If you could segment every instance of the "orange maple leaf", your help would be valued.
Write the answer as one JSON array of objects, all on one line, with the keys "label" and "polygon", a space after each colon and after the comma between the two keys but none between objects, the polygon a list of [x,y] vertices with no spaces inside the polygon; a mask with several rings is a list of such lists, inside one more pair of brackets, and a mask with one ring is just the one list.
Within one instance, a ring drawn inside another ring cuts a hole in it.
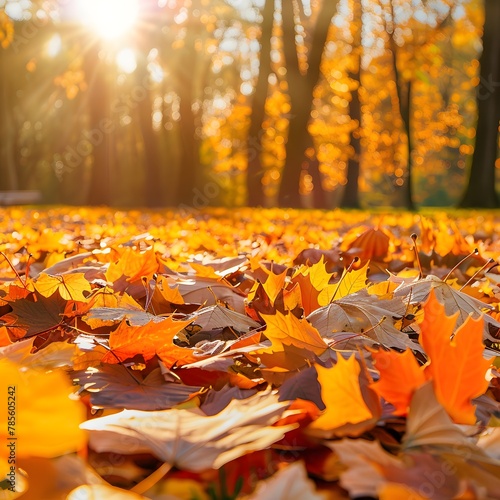
[{"label": "orange maple leaf", "polygon": [[380,373],[380,380],[370,385],[375,392],[395,406],[396,410],[394,415],[406,415],[411,402],[411,398],[414,391],[426,381],[426,377],[411,350],[408,349],[401,354],[394,351],[371,351],[375,362],[375,366]]},{"label": "orange maple leaf", "polygon": [[320,293],[327,287],[332,274],[326,271],[326,265],[322,256],[319,262],[311,266],[301,266],[292,278],[292,283],[298,283],[300,288],[303,308],[306,316],[324,304],[320,304],[319,299]]},{"label": "orange maple leaf", "polygon": [[437,299],[433,289],[424,307],[424,319],[421,326],[420,342],[429,358],[425,366],[419,367],[415,358],[409,350],[402,353],[380,351],[373,354],[377,368],[380,373],[380,380],[371,386],[378,394],[396,407],[395,415],[407,414],[411,398],[415,390],[428,380],[432,380],[437,399],[456,423],[467,424],[475,424],[475,409],[470,400],[483,394],[489,386],[485,376],[491,362],[483,358],[484,347],[482,342],[483,328],[483,319],[474,320],[470,317],[453,333],[459,312],[452,316],[447,316],[443,305]]},{"label": "orange maple leaf", "polygon": [[474,424],[476,420],[475,415],[475,409],[470,400],[483,394],[489,386],[485,376],[491,362],[483,358],[484,345],[482,341],[483,335],[483,319],[474,320],[471,316],[460,326],[452,337],[458,313],[452,316],[446,316],[444,307],[437,299],[433,289],[424,307],[424,319],[421,325],[421,332],[419,340],[430,359],[425,366],[425,374],[427,379],[433,379],[437,399],[457,423]]},{"label": "orange maple leaf", "polygon": [[150,278],[158,269],[159,265],[155,253],[153,249],[142,252],[128,248],[127,248],[115,263],[111,263],[106,273],[106,279],[111,282],[114,282],[118,280],[123,276],[127,276],[127,281],[132,282],[139,280],[143,277]]},{"label": "orange maple leaf", "polygon": [[358,257],[362,260],[384,260],[387,256],[390,244],[390,236],[387,230],[376,227],[368,227],[363,233],[358,234],[359,229],[356,228],[345,235],[343,245],[344,250],[358,250]]},{"label": "orange maple leaf", "polygon": [[262,266],[261,266],[268,276],[266,280],[262,285],[271,302],[273,305],[277,297],[285,285],[285,281],[287,274],[287,268],[280,274],[275,274]]},{"label": "orange maple leaf", "polygon": [[183,364],[199,359],[193,357],[193,353],[191,349],[179,347],[173,344],[172,341],[175,335],[193,321],[177,321],[168,316],[166,319],[160,322],[150,322],[145,325],[136,327],[128,325],[126,321],[122,321],[116,330],[110,334],[109,343],[110,351],[103,357],[102,362],[111,363],[117,363],[122,362],[139,354],[143,356],[146,362],[157,355],[170,367],[177,361]]},{"label": "orange maple leaf", "polygon": [[3,327],[0,327],[0,347],[4,347],[12,344],[7,328],[5,326],[1,326]]}]

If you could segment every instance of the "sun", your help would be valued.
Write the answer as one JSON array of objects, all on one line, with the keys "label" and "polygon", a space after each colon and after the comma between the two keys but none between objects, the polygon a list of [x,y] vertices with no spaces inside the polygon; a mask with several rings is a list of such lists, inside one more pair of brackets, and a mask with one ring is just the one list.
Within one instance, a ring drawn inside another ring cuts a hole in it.
[{"label": "sun", "polygon": [[134,26],[138,22],[139,8],[139,0],[78,0],[78,11],[81,21],[97,33],[100,37],[110,40],[117,39],[127,34]]}]

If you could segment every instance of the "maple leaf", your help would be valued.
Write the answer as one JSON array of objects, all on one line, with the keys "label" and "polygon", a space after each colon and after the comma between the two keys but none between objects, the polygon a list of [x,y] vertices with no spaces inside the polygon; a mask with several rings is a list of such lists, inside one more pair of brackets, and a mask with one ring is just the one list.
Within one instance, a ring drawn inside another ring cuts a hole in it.
[{"label": "maple leaf", "polygon": [[470,401],[485,392],[488,385],[485,375],[491,363],[483,358],[484,347],[482,343],[482,321],[469,318],[458,329],[452,339],[452,337],[458,313],[451,317],[445,314],[444,308],[431,290],[429,298],[424,307],[424,318],[421,328],[420,342],[429,357],[429,361],[424,367],[420,368],[413,354],[408,350],[401,354],[394,352],[385,352],[381,351],[373,353],[376,368],[380,371],[380,380],[371,386],[377,393],[396,407],[396,414],[405,415],[413,392],[427,380],[432,380],[436,391],[437,398],[457,422],[473,424],[476,420],[474,406]]},{"label": "maple leaf", "polygon": [[318,331],[305,319],[299,319],[291,313],[285,315],[276,310],[276,315],[267,315],[261,314],[267,326],[265,332],[266,337],[270,340],[276,348],[275,350],[283,350],[279,347],[283,344],[293,346],[311,351],[318,355],[324,352],[328,347],[324,340],[321,337]]},{"label": "maple leaf", "polygon": [[374,260],[383,259],[387,256],[389,249],[390,237],[386,230],[376,227],[377,228],[371,227],[366,229],[363,233],[359,234],[357,229],[350,234],[348,233],[344,238],[343,249],[351,251],[351,256],[353,252],[358,252],[357,255],[361,260]]},{"label": "maple leaf", "polygon": [[128,282],[132,283],[140,280],[144,277],[149,278],[158,271],[158,263],[155,253],[153,249],[144,252],[140,252],[131,248],[126,248],[117,261],[111,263],[105,274],[107,281],[114,283],[124,276]]},{"label": "maple leaf", "polygon": [[317,491],[314,482],[308,478],[304,462],[300,461],[291,464],[276,473],[269,479],[259,482],[255,492],[248,497],[248,500],[326,500],[327,495]]},{"label": "maple leaf", "polygon": [[266,391],[242,400],[232,400],[226,408],[216,415],[206,416],[199,408],[187,409],[175,409],[145,412],[130,410],[84,422],[81,427],[90,432],[90,446],[98,452],[110,451],[124,454],[150,452],[165,462],[182,470],[201,471],[211,468],[217,468],[249,452],[263,449],[283,438],[285,433],[295,428],[296,424],[271,427],[283,414],[290,404],[278,402],[276,395]]},{"label": "maple leaf", "polygon": [[41,273],[34,284],[34,288],[43,296],[48,298],[58,291],[61,297],[66,300],[72,300],[85,302],[87,299],[83,292],[91,293],[91,288],[90,284],[83,273],[72,273],[64,275],[58,275],[54,276],[45,273]]},{"label": "maple leaf", "polygon": [[[479,318],[484,310],[493,310],[492,305],[486,303],[455,289],[450,285],[433,275],[429,275],[424,279],[419,280],[413,283],[401,284],[394,292],[394,297],[403,297],[410,304],[419,304],[425,302],[429,297],[431,290],[435,293],[436,297],[440,303],[444,305],[445,313],[450,316],[458,312],[457,327],[466,321],[471,314],[474,319]],[[497,328],[500,327],[500,323],[493,318],[488,316],[484,316],[484,321],[483,338],[495,342],[488,329],[488,325],[491,324]]]},{"label": "maple leaf", "polygon": [[376,368],[380,373],[380,380],[371,384],[371,388],[387,401],[394,405],[396,409],[394,415],[406,415],[409,407],[412,395],[416,389],[426,382],[426,377],[423,370],[419,365],[415,357],[408,348],[404,353],[401,354],[394,351],[387,351],[379,350],[372,353]]},{"label": "maple leaf", "polygon": [[142,376],[140,372],[133,372],[121,365],[112,365],[106,364],[97,369],[89,369],[85,371],[75,371],[72,375],[74,381],[91,394],[90,399],[92,406],[99,408],[112,408],[144,410],[156,410],[170,408],[189,399],[202,388],[166,382],[159,369],[155,369],[146,376]]},{"label": "maple leaf", "polygon": [[323,338],[331,338],[336,340],[339,336],[334,334],[338,332],[349,332],[362,334],[357,336],[353,335],[354,340],[362,343],[363,339],[370,339],[384,346],[404,349],[409,347],[416,350],[422,350],[418,344],[410,340],[407,335],[394,327],[393,322],[394,318],[402,317],[405,313],[406,307],[400,299],[382,300],[370,294],[365,290],[360,290],[315,311],[306,318],[317,328]]},{"label": "maple leaf", "polygon": [[32,336],[55,328],[63,322],[63,316],[67,302],[60,295],[58,290],[49,297],[45,297],[36,291],[33,294],[24,299],[17,300],[10,303],[13,310],[11,314],[15,316],[15,326],[25,330],[25,335],[19,335],[16,331],[11,329],[11,333],[17,338],[21,338],[24,336]]},{"label": "maple leaf", "polygon": [[[0,462],[6,459],[9,453],[9,449],[5,444],[13,437],[17,438],[15,449],[17,458],[32,456],[43,457],[53,457],[81,449],[85,444],[85,434],[77,427],[85,419],[85,407],[78,401],[72,400],[68,397],[72,391],[72,387],[64,372],[56,370],[47,373],[37,370],[29,369],[5,359],[0,359],[0,387],[3,394],[12,396],[8,401],[14,401],[17,409],[15,425],[7,421],[7,411],[0,413],[0,437],[4,445],[0,450]],[[15,434],[10,434],[10,428]],[[45,396],[50,393],[50,397]]]},{"label": "maple leaf", "polygon": [[343,273],[338,283],[326,287],[320,294],[319,299],[321,305],[325,305],[330,303],[334,300],[338,300],[348,296],[348,295],[353,294],[367,287],[367,281],[368,261],[364,266],[359,269],[344,269]]},{"label": "maple leaf", "polygon": [[204,330],[212,330],[218,328],[230,327],[240,332],[247,332],[261,327],[260,324],[247,316],[227,308],[220,305],[215,305],[200,309],[186,318],[191,319]]},{"label": "maple leaf", "polygon": [[157,314],[161,312],[162,313],[174,312],[175,308],[175,305],[181,305],[185,303],[184,299],[180,293],[177,286],[171,287],[168,283],[168,279],[160,274],[155,281],[150,282],[154,286],[150,302],[150,307],[149,308]]},{"label": "maple leaf", "polygon": [[66,500],[148,500],[148,498],[139,494],[106,484],[95,484],[91,485],[83,485],[76,488],[71,491],[66,498]]},{"label": "maple leaf", "polygon": [[475,409],[470,400],[479,396],[485,392],[488,386],[485,376],[490,365],[489,361],[483,358],[484,347],[482,341],[483,323],[482,319],[475,320],[470,317],[459,327],[452,339],[455,324],[459,313],[451,317],[446,315],[444,307],[437,299],[435,293],[431,291],[429,298],[424,307],[424,319],[421,327],[420,342],[430,359],[425,368],[426,377],[433,380],[437,398],[456,422],[472,424],[476,422]]},{"label": "maple leaf", "polygon": [[327,286],[333,274],[327,272],[323,256],[322,256],[319,262],[311,266],[300,266],[292,278],[292,282],[299,285],[301,293],[302,306],[306,315],[307,315],[322,305],[319,301],[319,295]]},{"label": "maple leaf", "polygon": [[[309,429],[314,433],[318,431],[335,435],[358,435],[366,430],[365,425],[368,421],[368,427],[374,425],[378,417],[376,409],[370,409],[364,399],[361,390],[359,380],[361,367],[353,354],[347,361],[340,354],[336,364],[330,368],[325,368],[320,365],[315,365],[321,387],[321,398],[326,408],[322,415],[316,420],[310,424]],[[357,428],[355,424],[362,424]],[[346,425],[346,430],[341,428]]]},{"label": "maple leaf", "polygon": [[130,306],[124,307],[98,307],[92,308],[84,318],[84,321],[93,329],[94,329],[104,326],[111,326],[116,323],[125,320],[132,326],[144,326],[151,322],[158,323],[164,320],[164,317],[154,315],[144,311],[137,303],[137,307]]},{"label": "maple leaf", "polygon": [[151,322],[144,325],[136,327],[128,325],[126,321],[122,321],[119,325],[117,329],[110,334],[109,342],[110,352],[105,355],[101,362],[112,363],[110,364],[122,362],[139,354],[143,356],[146,362],[157,355],[170,367],[177,361],[184,363],[193,361],[193,350],[176,346],[172,342],[174,336],[192,322],[190,321],[177,321],[172,319],[172,317],[168,317],[160,322]]},{"label": "maple leaf", "polygon": [[266,280],[262,284],[263,287],[270,300],[273,305],[278,295],[283,289],[285,286],[285,281],[287,274],[287,268],[282,273],[278,274],[274,274],[274,273],[261,266],[261,267],[268,275]]}]

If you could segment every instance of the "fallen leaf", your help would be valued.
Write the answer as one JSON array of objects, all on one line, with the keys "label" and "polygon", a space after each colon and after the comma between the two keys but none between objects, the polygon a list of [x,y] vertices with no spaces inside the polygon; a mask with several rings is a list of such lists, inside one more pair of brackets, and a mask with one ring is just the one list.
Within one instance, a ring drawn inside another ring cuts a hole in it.
[{"label": "fallen leaf", "polygon": [[61,275],[50,275],[42,272],[38,277],[34,284],[35,289],[42,295],[47,298],[51,296],[57,291],[64,300],[71,300],[84,302],[87,300],[87,296],[91,291],[91,287],[84,274],[80,273]]},{"label": "fallen leaf", "polygon": [[142,252],[127,247],[116,262],[111,263],[106,273],[106,279],[113,283],[119,280],[122,276],[126,277],[127,281],[131,283],[139,281],[144,277],[149,278],[158,271],[158,262],[155,253],[153,249]]},{"label": "fallen leaf", "polygon": [[254,493],[247,497],[247,500],[324,500],[328,498],[325,494],[318,492],[313,481],[309,479],[303,462],[294,462],[276,473],[270,478],[259,483]]},{"label": "fallen leaf", "polygon": [[[365,431],[365,426],[353,427],[357,424],[366,423],[369,427],[377,422],[372,422],[374,415],[364,400],[359,383],[361,367],[353,354],[347,361],[340,355],[336,365],[330,368],[325,368],[319,365],[315,365],[321,389],[321,398],[326,408],[320,417],[310,424],[309,428],[313,433],[317,431],[331,433],[331,435],[344,435],[345,431],[349,435],[358,435]],[[341,428],[347,424],[351,424],[344,432]]]},{"label": "fallen leaf", "polygon": [[85,371],[75,371],[72,375],[73,381],[91,394],[90,401],[93,407],[100,408],[110,408],[144,410],[157,410],[170,408],[193,397],[201,388],[166,382],[158,367],[146,376],[137,371],[132,371],[121,365],[103,365],[99,369],[91,368]]},{"label": "fallen leaf", "polygon": [[125,454],[150,452],[163,461],[182,470],[197,471],[220,467],[226,463],[248,452],[266,448],[283,437],[285,433],[295,428],[296,425],[271,427],[283,414],[289,404],[278,402],[276,395],[268,392],[262,392],[243,400],[234,400],[221,412],[212,416],[207,416],[199,409],[180,410],[176,409],[144,412],[132,410],[125,410],[120,413],[87,421],[80,427],[90,432],[90,446],[98,452],[110,451]]},{"label": "fallen leaf", "polygon": [[323,353],[328,347],[316,329],[305,319],[299,319],[291,313],[285,315],[277,311],[275,315],[262,315],[263,318],[267,325],[264,334],[273,344],[277,346],[277,350],[281,350],[280,345],[290,345],[319,354]]},{"label": "fallen leaf", "polygon": [[358,229],[346,234],[344,240],[342,247],[343,249],[352,253],[357,252],[356,255],[362,260],[382,260],[386,258],[389,250],[390,237],[386,230],[379,227],[370,227],[360,234]]},{"label": "fallen leaf", "polygon": [[109,485],[100,484],[96,485],[86,485],[80,486],[72,491],[66,498],[66,500],[147,500],[147,497],[119,488]]},{"label": "fallen leaf", "polygon": [[12,314],[15,319],[14,327],[25,330],[25,335],[19,335],[16,329],[9,328],[16,338],[29,337],[55,328],[61,324],[63,320],[63,316],[67,302],[60,295],[57,290],[54,294],[47,298],[35,291],[29,298],[21,299],[10,303],[13,310]]},{"label": "fallen leaf", "polygon": [[102,360],[102,362],[116,364],[124,361],[137,355],[143,355],[145,362],[157,355],[170,367],[177,361],[184,363],[194,361],[192,349],[178,347],[172,343],[174,336],[192,322],[190,321],[177,321],[172,319],[172,317],[168,317],[159,322],[152,322],[137,327],[128,325],[126,321],[122,321],[116,330],[110,333],[109,344],[110,351]]},{"label": "fallen leaf", "polygon": [[261,325],[257,322],[245,315],[219,305],[212,305],[214,306],[205,307],[199,310],[195,313],[187,317],[187,319],[192,319],[194,323],[202,327],[203,330],[210,330],[220,328],[230,327],[240,332],[244,333],[261,327]]},{"label": "fallen leaf", "polygon": [[361,335],[352,337],[363,343],[363,339],[367,339],[370,345],[370,338],[375,342],[387,347],[402,349],[411,348],[417,350],[422,350],[418,344],[410,340],[408,335],[394,328],[393,320],[402,317],[405,313],[405,306],[400,299],[388,300],[381,300],[365,291],[361,290],[316,310],[306,318],[319,331],[322,337],[326,339],[330,338],[334,339],[338,338],[337,332],[345,332]]},{"label": "fallen leaf", "polygon": [[407,415],[413,393],[419,387],[427,381],[426,377],[423,370],[419,365],[415,357],[409,349],[400,354],[394,351],[387,351],[380,350],[371,352],[374,360],[376,369],[380,372],[380,379],[376,382],[371,384],[371,388],[384,399],[394,405],[395,409],[394,415]]},{"label": "fallen leaf", "polygon": [[483,323],[482,319],[475,320],[470,317],[459,327],[453,336],[454,328],[459,312],[450,317],[446,315],[444,307],[437,299],[435,294],[432,290],[424,307],[424,319],[421,327],[420,342],[430,359],[425,368],[426,376],[434,381],[434,385],[437,398],[457,423],[472,424],[476,423],[475,408],[471,403],[472,399],[479,396],[485,392],[488,386],[486,373],[491,363],[483,358],[484,347],[482,342],[483,330]]},{"label": "fallen leaf", "polygon": [[[8,411],[3,411],[0,416],[0,437],[4,444],[1,448],[0,460],[6,459],[10,451],[9,446],[12,442],[18,458],[33,456],[40,457],[53,457],[82,449],[86,442],[85,435],[78,427],[85,417],[85,409],[82,403],[68,398],[73,389],[64,372],[56,370],[47,373],[31,369],[27,369],[6,359],[0,359],[0,387],[6,399],[13,408],[11,415],[15,416],[15,425],[8,423]],[[50,398],[43,396],[50,393]]]},{"label": "fallen leaf", "polygon": [[335,284],[324,287],[318,297],[318,301],[321,306],[325,306],[335,300],[339,300],[366,288],[367,284],[367,280],[368,262],[362,268],[351,270],[344,269],[343,273],[339,281]]},{"label": "fallen leaf", "polygon": [[309,314],[320,306],[319,297],[320,293],[327,287],[332,274],[327,272],[323,257],[323,255],[319,262],[311,266],[300,266],[293,276],[292,279],[292,283],[296,283],[300,286],[302,306],[306,315]]}]

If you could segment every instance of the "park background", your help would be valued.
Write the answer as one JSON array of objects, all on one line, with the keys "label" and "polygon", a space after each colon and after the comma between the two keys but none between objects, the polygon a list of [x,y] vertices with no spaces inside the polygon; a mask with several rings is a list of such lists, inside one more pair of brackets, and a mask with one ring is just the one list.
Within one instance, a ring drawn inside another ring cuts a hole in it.
[{"label": "park background", "polygon": [[499,183],[498,128],[500,113],[500,39],[496,25],[500,15],[499,0],[145,0],[19,0],[0,0],[0,192],[31,192],[38,203],[58,204],[203,208],[210,205],[351,208],[442,206],[496,207]]}]

